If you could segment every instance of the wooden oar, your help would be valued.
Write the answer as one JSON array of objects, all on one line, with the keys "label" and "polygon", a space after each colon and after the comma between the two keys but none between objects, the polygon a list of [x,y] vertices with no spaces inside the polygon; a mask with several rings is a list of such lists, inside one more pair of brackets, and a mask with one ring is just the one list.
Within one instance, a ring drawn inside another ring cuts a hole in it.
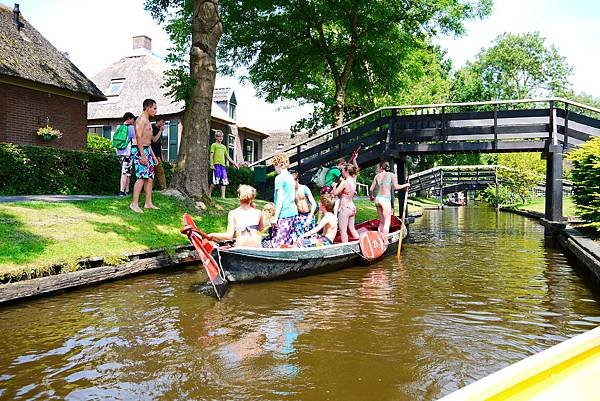
[{"label": "wooden oar", "polygon": [[[403,231],[403,227],[406,228],[406,217],[408,206],[408,197],[409,193],[408,190],[408,186],[405,190],[405,196],[404,200],[403,209],[398,214],[402,213],[402,225],[400,229],[398,245],[397,253],[397,257],[400,258],[402,242],[404,233]],[[410,179],[410,175],[409,177],[408,175],[406,183],[408,184]]]}]

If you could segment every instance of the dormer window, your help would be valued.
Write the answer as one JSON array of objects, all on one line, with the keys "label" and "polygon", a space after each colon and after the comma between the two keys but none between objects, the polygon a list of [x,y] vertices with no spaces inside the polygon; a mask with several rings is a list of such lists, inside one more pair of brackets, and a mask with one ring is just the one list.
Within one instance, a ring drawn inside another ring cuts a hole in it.
[{"label": "dormer window", "polygon": [[108,96],[118,96],[122,89],[125,79],[123,78],[118,78],[120,79],[115,79],[111,80],[109,87],[106,94]]}]

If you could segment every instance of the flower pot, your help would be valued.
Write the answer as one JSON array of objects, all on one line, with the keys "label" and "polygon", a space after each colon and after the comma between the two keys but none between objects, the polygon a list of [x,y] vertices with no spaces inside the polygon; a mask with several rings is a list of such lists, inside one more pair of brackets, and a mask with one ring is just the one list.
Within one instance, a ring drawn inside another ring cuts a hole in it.
[{"label": "flower pot", "polygon": [[42,137],[43,140],[47,142],[49,142],[53,140],[54,138],[54,136],[49,134],[44,134]]}]

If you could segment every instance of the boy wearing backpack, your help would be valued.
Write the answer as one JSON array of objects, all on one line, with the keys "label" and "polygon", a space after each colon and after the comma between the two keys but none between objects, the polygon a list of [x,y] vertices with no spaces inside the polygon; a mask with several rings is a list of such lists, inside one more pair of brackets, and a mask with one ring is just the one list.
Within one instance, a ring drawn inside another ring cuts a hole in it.
[{"label": "boy wearing backpack", "polygon": [[119,196],[124,196],[128,195],[130,182],[130,178],[132,170],[131,147],[132,140],[135,136],[135,130],[134,126],[135,116],[130,112],[126,112],[123,117],[124,123],[118,126],[114,133],[112,143],[116,150],[121,166],[121,172]]}]

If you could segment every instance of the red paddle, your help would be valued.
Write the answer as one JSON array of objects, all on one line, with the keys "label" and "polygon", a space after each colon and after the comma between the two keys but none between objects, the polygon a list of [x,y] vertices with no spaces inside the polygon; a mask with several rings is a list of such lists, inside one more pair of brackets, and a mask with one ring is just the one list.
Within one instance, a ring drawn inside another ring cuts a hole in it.
[{"label": "red paddle", "polygon": [[388,247],[388,243],[385,236],[381,232],[375,231],[368,231],[359,235],[359,243],[362,255],[367,261],[372,261],[377,259],[382,256]]},{"label": "red paddle", "polygon": [[210,281],[214,289],[216,295],[219,300],[223,297],[228,289],[229,284],[225,277],[224,273],[212,256],[211,253],[215,247],[213,243],[207,240],[207,234],[197,228],[194,221],[188,213],[184,213],[184,223],[185,225],[181,232],[187,236],[194,247],[206,271]]}]

